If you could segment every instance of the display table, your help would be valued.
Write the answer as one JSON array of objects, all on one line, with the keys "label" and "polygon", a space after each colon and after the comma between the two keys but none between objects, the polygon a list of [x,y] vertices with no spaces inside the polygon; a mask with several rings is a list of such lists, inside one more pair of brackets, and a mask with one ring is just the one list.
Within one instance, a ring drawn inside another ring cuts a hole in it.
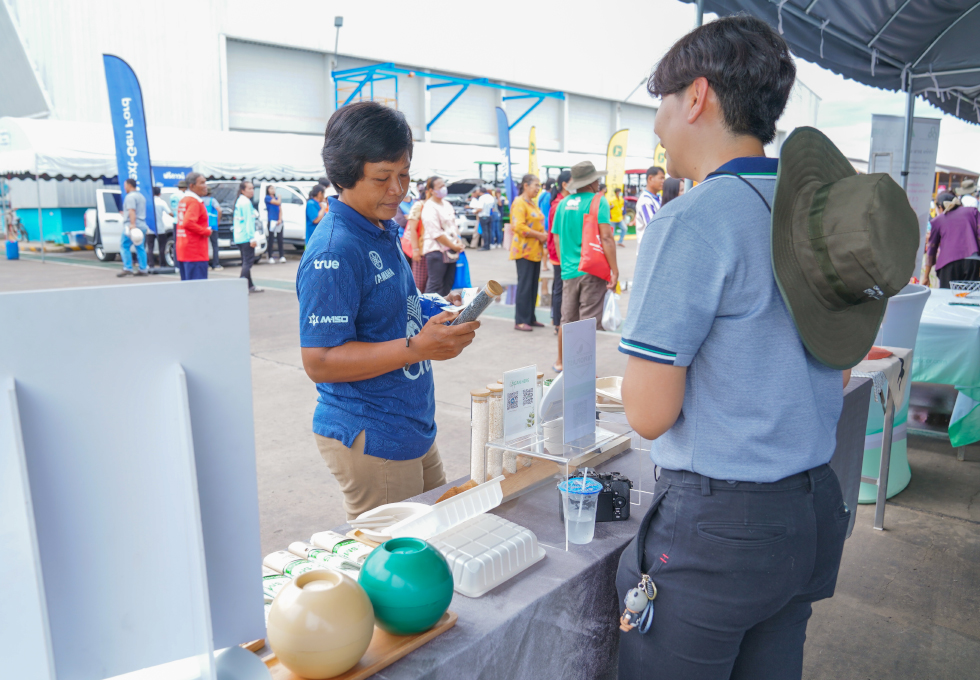
[{"label": "display table", "polygon": [[[450,609],[458,614],[457,626],[385,669],[382,676],[388,680],[423,678],[454,680],[477,675],[481,677],[538,680],[554,678],[591,680],[616,677],[620,606],[614,583],[620,555],[635,534],[652,497],[642,493],[642,506],[632,505],[629,521],[597,524],[593,542],[564,551],[564,528],[558,517],[558,492],[551,486],[537,489],[495,509],[493,513],[531,529],[546,548],[547,558],[475,600],[455,593]],[[845,468],[853,471],[859,476],[849,484],[843,478],[841,483],[856,492],[859,479],[870,381],[854,380],[845,392],[843,412],[838,427],[838,448],[833,466],[840,476]],[[597,467],[601,471],[619,471],[637,482],[641,466],[645,476],[653,470],[645,452],[630,451]],[[464,481],[459,480],[411,499],[432,504],[450,486]],[[346,525],[335,530],[344,534],[350,529]],[[652,480],[643,479],[647,491]]]},{"label": "display table", "polygon": [[[980,307],[949,305],[954,301],[964,301],[948,289],[933,289],[923,311],[915,346],[912,381],[944,384],[953,386],[959,391],[949,427],[950,442],[953,447],[962,447],[980,440],[980,378]],[[977,297],[969,301],[980,301]]]}]

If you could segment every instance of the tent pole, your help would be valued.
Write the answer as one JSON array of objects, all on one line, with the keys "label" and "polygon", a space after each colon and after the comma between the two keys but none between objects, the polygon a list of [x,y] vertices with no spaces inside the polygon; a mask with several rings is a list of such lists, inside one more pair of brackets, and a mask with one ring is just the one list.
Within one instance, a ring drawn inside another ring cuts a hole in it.
[{"label": "tent pole", "polygon": [[40,185],[39,175],[35,173],[37,204],[39,228],[39,234],[41,249],[41,256],[42,265],[45,261],[45,250],[43,228],[43,220],[41,204]]},{"label": "tent pole", "polygon": [[911,82],[909,82],[905,114],[905,122],[903,146],[903,156],[901,176],[903,190],[908,190],[908,180],[910,165],[910,157],[913,127],[915,99]]}]

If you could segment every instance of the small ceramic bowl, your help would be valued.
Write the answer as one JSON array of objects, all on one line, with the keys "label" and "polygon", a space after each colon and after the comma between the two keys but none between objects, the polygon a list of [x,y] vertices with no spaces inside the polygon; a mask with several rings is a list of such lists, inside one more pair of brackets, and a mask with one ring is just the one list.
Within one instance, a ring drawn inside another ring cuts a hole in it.
[{"label": "small ceramic bowl", "polygon": [[431,628],[447,610],[452,599],[454,582],[447,561],[437,549],[421,539],[404,537],[388,540],[372,552],[362,566],[358,581],[369,597],[373,606],[377,625],[390,633],[401,635],[417,634]]},{"label": "small ceramic bowl", "polygon": [[332,569],[318,569],[300,575],[278,593],[270,609],[267,630],[267,641],[281,663],[300,677],[312,680],[321,680],[342,674],[357,664],[369,646],[373,634],[375,619],[370,600],[362,588],[348,576]]}]

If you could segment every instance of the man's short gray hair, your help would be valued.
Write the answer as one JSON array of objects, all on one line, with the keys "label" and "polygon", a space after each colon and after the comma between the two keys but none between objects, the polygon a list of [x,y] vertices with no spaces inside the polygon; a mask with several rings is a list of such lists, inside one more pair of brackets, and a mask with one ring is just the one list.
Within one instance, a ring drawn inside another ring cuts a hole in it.
[{"label": "man's short gray hair", "polygon": [[196,184],[198,179],[203,176],[202,173],[196,172],[188,173],[185,179],[188,187],[190,187]]}]

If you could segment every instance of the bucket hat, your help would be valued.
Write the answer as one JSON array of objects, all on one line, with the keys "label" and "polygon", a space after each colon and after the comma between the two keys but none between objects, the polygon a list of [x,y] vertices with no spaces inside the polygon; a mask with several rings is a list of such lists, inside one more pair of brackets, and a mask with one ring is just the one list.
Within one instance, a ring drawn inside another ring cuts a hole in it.
[{"label": "bucket hat", "polygon": [[972,179],[964,179],[959,187],[954,190],[955,195],[958,196],[971,195],[975,193],[977,189],[975,181]]},{"label": "bucket hat", "polygon": [[593,163],[589,161],[582,161],[571,167],[571,178],[568,182],[567,189],[570,193],[575,193],[582,187],[586,186],[607,175],[607,171],[597,171]]},{"label": "bucket hat", "polygon": [[919,243],[918,219],[902,189],[888,174],[857,174],[852,165],[825,135],[812,127],[797,128],[781,147],[772,213],[772,264],[777,284],[804,344],[815,358],[834,369],[848,369],[864,358],[875,340],[888,300],[909,283]]}]

